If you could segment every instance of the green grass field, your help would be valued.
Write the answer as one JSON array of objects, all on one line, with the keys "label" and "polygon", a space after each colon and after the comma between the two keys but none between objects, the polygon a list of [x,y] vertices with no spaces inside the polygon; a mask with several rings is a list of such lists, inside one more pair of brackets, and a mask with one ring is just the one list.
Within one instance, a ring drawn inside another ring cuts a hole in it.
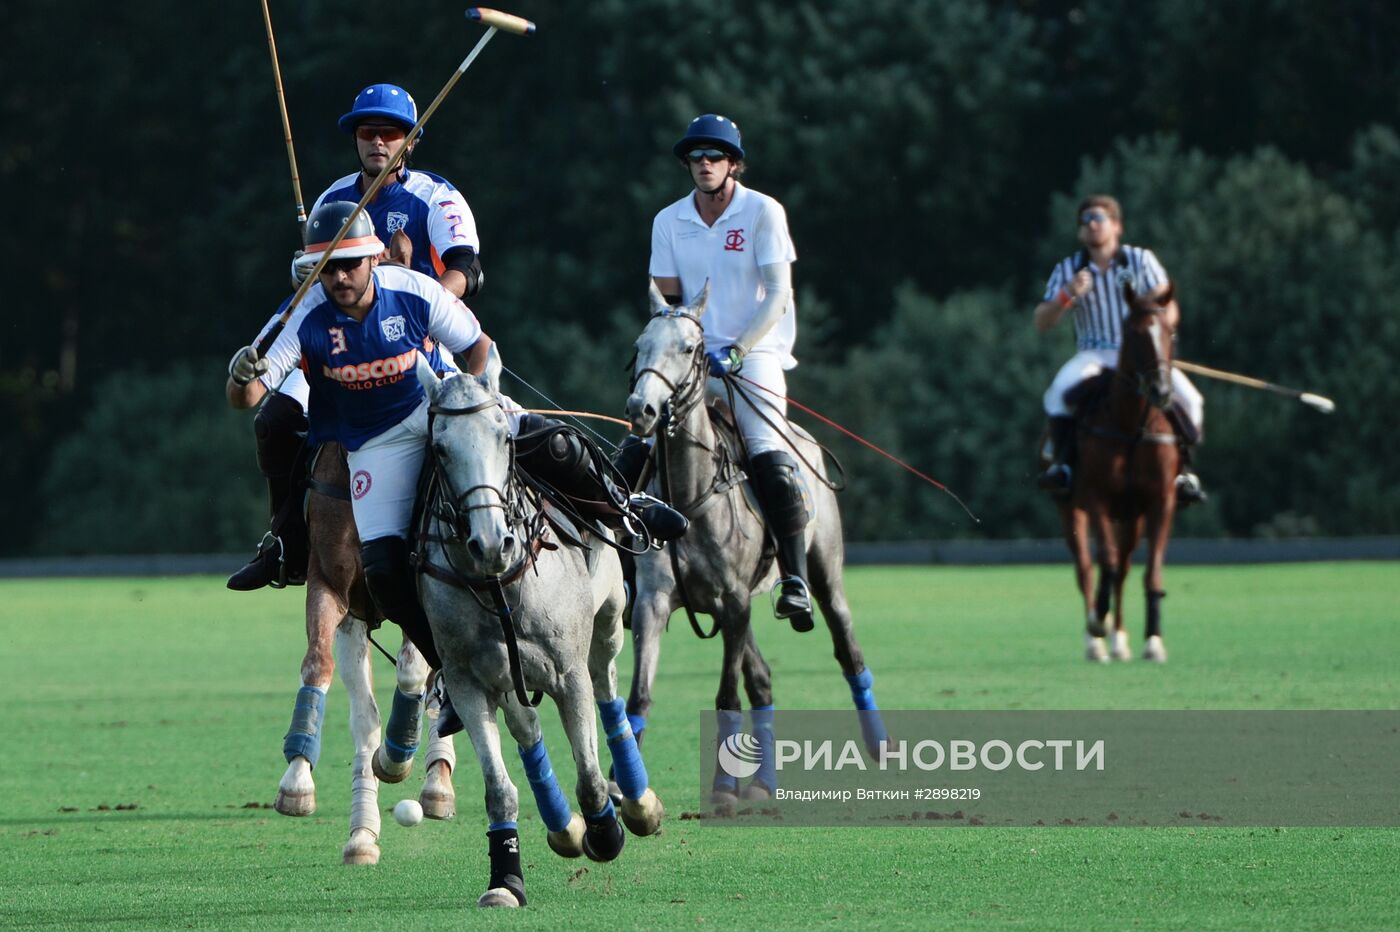
[{"label": "green grass field", "polygon": [[[281,739],[290,717],[304,642],[300,591],[234,595],[216,578],[0,581],[0,699],[7,742],[0,775],[0,927],[447,928],[479,924],[560,927],[975,927],[1394,928],[1400,925],[1400,829],[866,828],[816,829],[727,827],[676,818],[697,806],[697,712],[713,706],[719,646],[695,639],[679,618],[665,640],[654,715],[643,750],[670,817],[660,837],[630,839],[621,858],[610,864],[560,860],[549,852],[527,791],[522,791],[521,831],[530,907],[518,913],[481,913],[472,906],[487,877],[480,779],[467,743],[459,738],[458,818],[404,830],[385,815],[380,865],[347,869],[338,862],[348,823],[348,708],[339,682],[331,689],[315,816],[295,821],[247,804],[271,804],[282,770]],[[1091,667],[1082,660],[1079,615],[1068,567],[855,569],[847,576],[851,602],[882,707],[920,709],[1395,708],[1400,692],[1400,574],[1394,564],[1320,564],[1237,568],[1168,568],[1165,630],[1172,663]],[[823,633],[799,636],[764,616],[755,620],[781,708],[846,708],[850,698]],[[548,711],[545,730],[566,787],[573,781],[556,715]],[[418,791],[421,770],[405,784],[381,789],[382,808]],[[1138,647],[1143,611],[1135,577],[1128,624]],[[379,660],[377,694],[387,704],[393,672]],[[619,672],[630,676],[630,645]]]}]

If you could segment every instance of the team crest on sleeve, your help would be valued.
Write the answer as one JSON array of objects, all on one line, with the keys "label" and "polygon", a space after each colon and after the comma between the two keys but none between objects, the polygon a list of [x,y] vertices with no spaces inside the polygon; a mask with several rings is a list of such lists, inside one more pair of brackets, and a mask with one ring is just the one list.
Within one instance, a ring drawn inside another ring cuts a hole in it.
[{"label": "team crest on sleeve", "polygon": [[406,330],[406,324],[405,319],[401,314],[386,318],[381,321],[381,329],[386,339],[392,341],[398,340],[404,337]]},{"label": "team crest on sleeve", "polygon": [[387,234],[391,235],[404,228],[408,224],[409,217],[406,213],[395,211],[388,211],[386,219]]}]

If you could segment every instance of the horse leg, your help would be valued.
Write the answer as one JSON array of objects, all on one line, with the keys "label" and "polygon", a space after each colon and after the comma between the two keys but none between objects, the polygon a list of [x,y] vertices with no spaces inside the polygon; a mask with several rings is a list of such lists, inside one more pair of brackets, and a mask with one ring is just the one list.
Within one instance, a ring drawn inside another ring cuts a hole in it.
[{"label": "horse leg", "polygon": [[427,706],[429,721],[429,741],[425,757],[426,763],[425,779],[419,798],[426,818],[441,820],[452,819],[455,815],[455,791],[451,778],[456,766],[456,754],[452,736],[442,737],[439,732],[440,699],[435,691],[430,691]]},{"label": "horse leg", "polygon": [[1115,524],[1113,529],[1117,536],[1115,547],[1118,558],[1118,566],[1113,582],[1113,597],[1114,603],[1113,624],[1111,633],[1112,643],[1110,659],[1123,661],[1132,660],[1132,654],[1124,624],[1124,607],[1123,594],[1130,571],[1134,549],[1141,534],[1142,520],[1140,515],[1129,513]]},{"label": "horse leg", "polygon": [[1118,600],[1110,603],[1109,613],[1101,620],[1091,612],[1091,621],[1086,625],[1085,642],[1085,657],[1092,662],[1108,662],[1109,656],[1105,636],[1108,632],[1105,622],[1121,616],[1121,584],[1119,580],[1119,565],[1118,538],[1105,504],[1099,503],[1092,510],[1092,521],[1099,550],[1099,564],[1100,588],[1108,586],[1110,594],[1118,592]]},{"label": "horse leg", "polygon": [[638,589],[631,616],[634,666],[627,708],[628,721],[639,746],[642,741],[653,701],[652,689],[659,664],[660,640],[671,613],[677,606],[672,597],[673,586],[653,584],[658,574],[646,573],[647,567],[638,565]]},{"label": "horse leg", "polygon": [[380,727],[379,711],[373,695],[367,624],[353,615],[347,615],[335,633],[335,652],[351,708],[350,721],[354,754],[352,765],[352,790],[350,812],[350,836],[343,850],[343,863],[348,864],[377,864],[380,854],[378,842],[381,824],[378,803],[378,783],[372,769],[371,759],[379,743]]},{"label": "horse leg", "polygon": [[[1146,603],[1145,637],[1143,659],[1156,662],[1167,662],[1167,653],[1161,634],[1161,602],[1165,597],[1163,576],[1166,550],[1171,528],[1174,502],[1166,501],[1147,513],[1148,562],[1144,572],[1144,584]],[[1174,482],[1174,477],[1168,477],[1167,484]]]},{"label": "horse leg", "polygon": [[771,670],[758,648],[750,624],[747,630],[743,667],[745,688],[751,707],[751,726],[754,737],[759,745],[760,765],[752,780],[742,791],[742,798],[749,801],[765,801],[772,798],[776,789],[776,763],[773,727],[774,711],[771,684]]},{"label": "horse leg", "polygon": [[593,861],[611,861],[621,853],[626,835],[619,821],[600,766],[597,741],[596,716],[590,700],[593,696],[592,683],[577,671],[571,671],[566,674],[562,690],[553,697],[569,742],[577,771],[576,797],[584,817],[585,829],[582,844],[584,853]]},{"label": "horse leg", "polygon": [[478,907],[516,907],[526,905],[524,881],[520,858],[518,828],[518,793],[507,772],[502,756],[499,732],[493,707],[486,696],[471,678],[449,674],[447,682],[449,693],[481,766],[485,787],[485,800],[489,823],[487,832],[490,873],[487,889],[478,900]]},{"label": "horse leg", "polygon": [[[723,654],[720,682],[716,697],[717,740],[721,745],[739,733],[742,723],[742,714],[738,688],[744,655],[750,634],[749,630],[747,606],[726,598],[720,610],[720,632],[723,644]],[[717,768],[712,787],[711,802],[718,812],[731,812],[738,798],[738,785],[735,777]]]},{"label": "horse leg", "polygon": [[396,686],[383,740],[372,759],[373,770],[377,778],[386,783],[401,783],[410,773],[420,739],[426,689],[429,667],[409,638],[404,636],[396,661]]},{"label": "horse leg", "polygon": [[606,740],[613,763],[612,771],[621,797],[621,817],[628,829],[638,836],[650,836],[659,830],[664,812],[661,802],[649,785],[648,775],[622,699],[617,696],[615,659],[621,650],[623,635],[621,616],[626,596],[618,586],[617,591],[609,594],[595,614],[589,651],[588,664],[594,699],[601,714]]},{"label": "horse leg", "polygon": [[542,732],[535,709],[521,706],[512,698],[507,698],[501,705],[508,728],[516,742],[534,798],[548,832],[547,841],[552,851],[564,858],[576,858],[584,854],[583,842],[585,827],[583,819],[572,811],[560,787],[543,741]]},{"label": "horse leg", "polygon": [[335,667],[331,646],[337,626],[347,613],[347,605],[321,572],[317,555],[313,548],[308,571],[306,610],[307,649],[301,665],[301,687],[298,692],[291,725],[284,739],[284,755],[289,765],[281,779],[274,807],[280,813],[290,816],[306,816],[316,811],[315,786],[312,772],[319,758],[326,696]]},{"label": "horse leg", "polygon": [[865,663],[862,652],[854,636],[853,623],[845,595],[842,577],[843,555],[839,540],[830,540],[828,535],[822,534],[812,555],[810,570],[813,594],[820,606],[832,639],[835,657],[849,686],[854,704],[857,710],[865,745],[872,755],[877,755],[889,737],[878,708],[873,689],[874,675]]}]

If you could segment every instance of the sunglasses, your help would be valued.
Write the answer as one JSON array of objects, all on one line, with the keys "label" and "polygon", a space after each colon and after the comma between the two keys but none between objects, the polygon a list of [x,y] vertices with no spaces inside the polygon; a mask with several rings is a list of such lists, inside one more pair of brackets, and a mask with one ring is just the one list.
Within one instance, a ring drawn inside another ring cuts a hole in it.
[{"label": "sunglasses", "polygon": [[724,161],[729,159],[730,155],[725,151],[716,149],[695,149],[686,153],[685,157],[691,164],[698,164],[703,160],[708,160],[712,162]]},{"label": "sunglasses", "polygon": [[357,258],[346,258],[332,259],[327,262],[323,268],[321,274],[326,275],[332,275],[339,271],[348,274],[358,269],[363,262],[365,257],[359,257]]},{"label": "sunglasses", "polygon": [[389,143],[397,142],[403,139],[406,134],[402,128],[395,126],[361,124],[355,128],[355,134],[359,140],[369,142],[373,141],[377,138]]},{"label": "sunglasses", "polygon": [[1111,219],[1107,213],[1100,211],[1087,211],[1081,215],[1079,219],[1081,225],[1088,225],[1095,222],[1104,223]]}]

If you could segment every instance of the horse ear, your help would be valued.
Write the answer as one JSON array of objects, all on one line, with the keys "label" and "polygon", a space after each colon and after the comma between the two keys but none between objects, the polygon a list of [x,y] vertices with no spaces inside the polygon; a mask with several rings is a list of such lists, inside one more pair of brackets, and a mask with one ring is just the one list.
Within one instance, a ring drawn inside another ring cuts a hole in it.
[{"label": "horse ear", "polygon": [[1136,293],[1132,286],[1131,282],[1125,282],[1123,285],[1123,293],[1125,301],[1130,309],[1134,304],[1136,299]]},{"label": "horse ear", "polygon": [[701,293],[692,308],[696,317],[703,317],[706,307],[710,290],[710,283],[707,278]]},{"label": "horse ear", "polygon": [[503,364],[496,345],[493,341],[489,347],[485,367],[482,373],[476,377],[478,383],[494,395],[499,392],[499,379]]},{"label": "horse ear", "polygon": [[665,309],[668,305],[664,296],[661,292],[654,278],[649,280],[649,296],[652,314],[658,313]]},{"label": "horse ear", "polygon": [[430,402],[435,403],[441,388],[440,382],[430,363],[426,359],[424,354],[418,352],[415,372]]}]

